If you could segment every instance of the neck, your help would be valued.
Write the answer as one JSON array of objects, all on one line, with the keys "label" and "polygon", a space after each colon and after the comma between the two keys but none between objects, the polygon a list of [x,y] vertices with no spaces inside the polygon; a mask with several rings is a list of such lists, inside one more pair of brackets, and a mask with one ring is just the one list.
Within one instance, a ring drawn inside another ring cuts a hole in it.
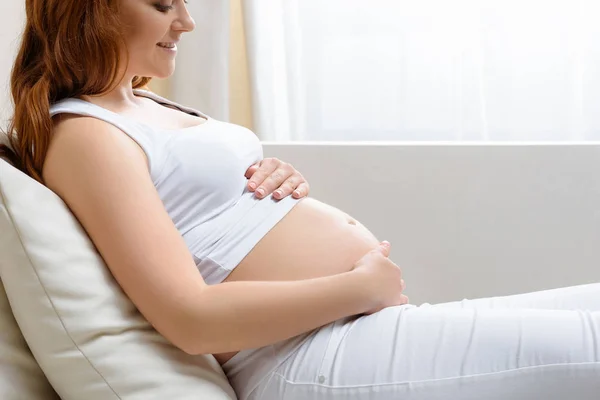
[{"label": "neck", "polygon": [[138,97],[134,95],[132,81],[135,75],[126,74],[117,86],[110,91],[96,96],[83,96],[83,99],[101,105],[109,105],[115,109],[122,109],[136,107],[140,105]]}]

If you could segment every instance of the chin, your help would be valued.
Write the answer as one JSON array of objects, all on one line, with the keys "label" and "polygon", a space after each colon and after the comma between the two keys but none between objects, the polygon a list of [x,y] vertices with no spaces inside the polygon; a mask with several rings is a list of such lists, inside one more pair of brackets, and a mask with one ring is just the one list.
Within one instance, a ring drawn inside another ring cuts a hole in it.
[{"label": "chin", "polygon": [[152,76],[153,78],[162,79],[166,79],[172,76],[174,72],[174,68],[172,69],[171,69],[163,71],[158,71],[155,73],[148,76]]},{"label": "chin", "polygon": [[153,78],[160,79],[166,79],[172,76],[174,74],[170,73],[167,73],[169,74],[157,74],[153,76]]}]

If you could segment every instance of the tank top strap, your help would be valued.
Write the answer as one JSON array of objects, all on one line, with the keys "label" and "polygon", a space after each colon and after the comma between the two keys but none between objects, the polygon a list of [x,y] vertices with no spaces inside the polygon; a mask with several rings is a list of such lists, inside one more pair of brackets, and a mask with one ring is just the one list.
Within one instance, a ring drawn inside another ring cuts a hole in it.
[{"label": "tank top strap", "polygon": [[161,145],[155,142],[159,139],[155,132],[132,119],[127,118],[95,104],[76,98],[69,98],[58,101],[50,106],[50,117],[63,113],[72,114],[96,118],[106,122],[116,127],[122,131],[135,141],[142,149],[145,153],[148,161],[148,166],[151,175],[154,181],[160,172],[159,164],[161,163],[162,155]]},{"label": "tank top strap", "polygon": [[142,126],[133,120],[111,111],[95,104],[76,98],[69,98],[58,101],[50,106],[50,116],[53,117],[58,114],[64,113],[68,113],[85,116],[94,117],[109,123],[128,133],[131,130],[139,130]]},{"label": "tank top strap", "polygon": [[133,89],[134,93],[137,95],[149,98],[160,104],[164,105],[173,106],[186,113],[205,118],[206,120],[211,119],[211,117],[204,113],[198,110],[191,107],[180,104],[172,100],[167,99],[153,92],[147,90],[139,89]]}]

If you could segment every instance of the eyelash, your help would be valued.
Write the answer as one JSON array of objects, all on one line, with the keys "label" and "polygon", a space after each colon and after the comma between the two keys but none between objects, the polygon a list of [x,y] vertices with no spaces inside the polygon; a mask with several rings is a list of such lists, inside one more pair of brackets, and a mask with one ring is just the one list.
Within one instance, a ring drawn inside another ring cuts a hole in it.
[{"label": "eyelash", "polygon": [[[165,13],[172,10],[174,7],[172,4],[168,6],[165,6],[161,4],[156,4],[155,7],[156,7],[158,11]],[[188,4],[188,0],[184,0],[184,4]]]}]

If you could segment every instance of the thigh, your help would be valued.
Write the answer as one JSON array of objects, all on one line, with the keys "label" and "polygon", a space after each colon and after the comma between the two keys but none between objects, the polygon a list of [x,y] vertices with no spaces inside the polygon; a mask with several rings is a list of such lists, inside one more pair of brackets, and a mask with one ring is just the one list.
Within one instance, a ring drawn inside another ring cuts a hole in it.
[{"label": "thigh", "polygon": [[600,311],[600,283],[593,283],[538,291],[520,294],[473,299],[466,299],[444,303],[434,304],[425,303],[421,306],[429,307],[460,308],[471,309],[475,308],[480,309],[487,308],[518,309],[528,308],[530,309],[575,310],[581,310]]},{"label": "thigh", "polygon": [[597,344],[600,340],[600,312],[556,310],[451,308],[405,305],[385,309],[373,315],[346,318],[326,326],[274,372],[268,382],[256,392],[265,400],[385,399],[427,400],[438,399],[530,399],[533,394],[546,400],[564,398],[567,393],[578,393],[578,399],[593,399],[600,388],[600,368]]}]

